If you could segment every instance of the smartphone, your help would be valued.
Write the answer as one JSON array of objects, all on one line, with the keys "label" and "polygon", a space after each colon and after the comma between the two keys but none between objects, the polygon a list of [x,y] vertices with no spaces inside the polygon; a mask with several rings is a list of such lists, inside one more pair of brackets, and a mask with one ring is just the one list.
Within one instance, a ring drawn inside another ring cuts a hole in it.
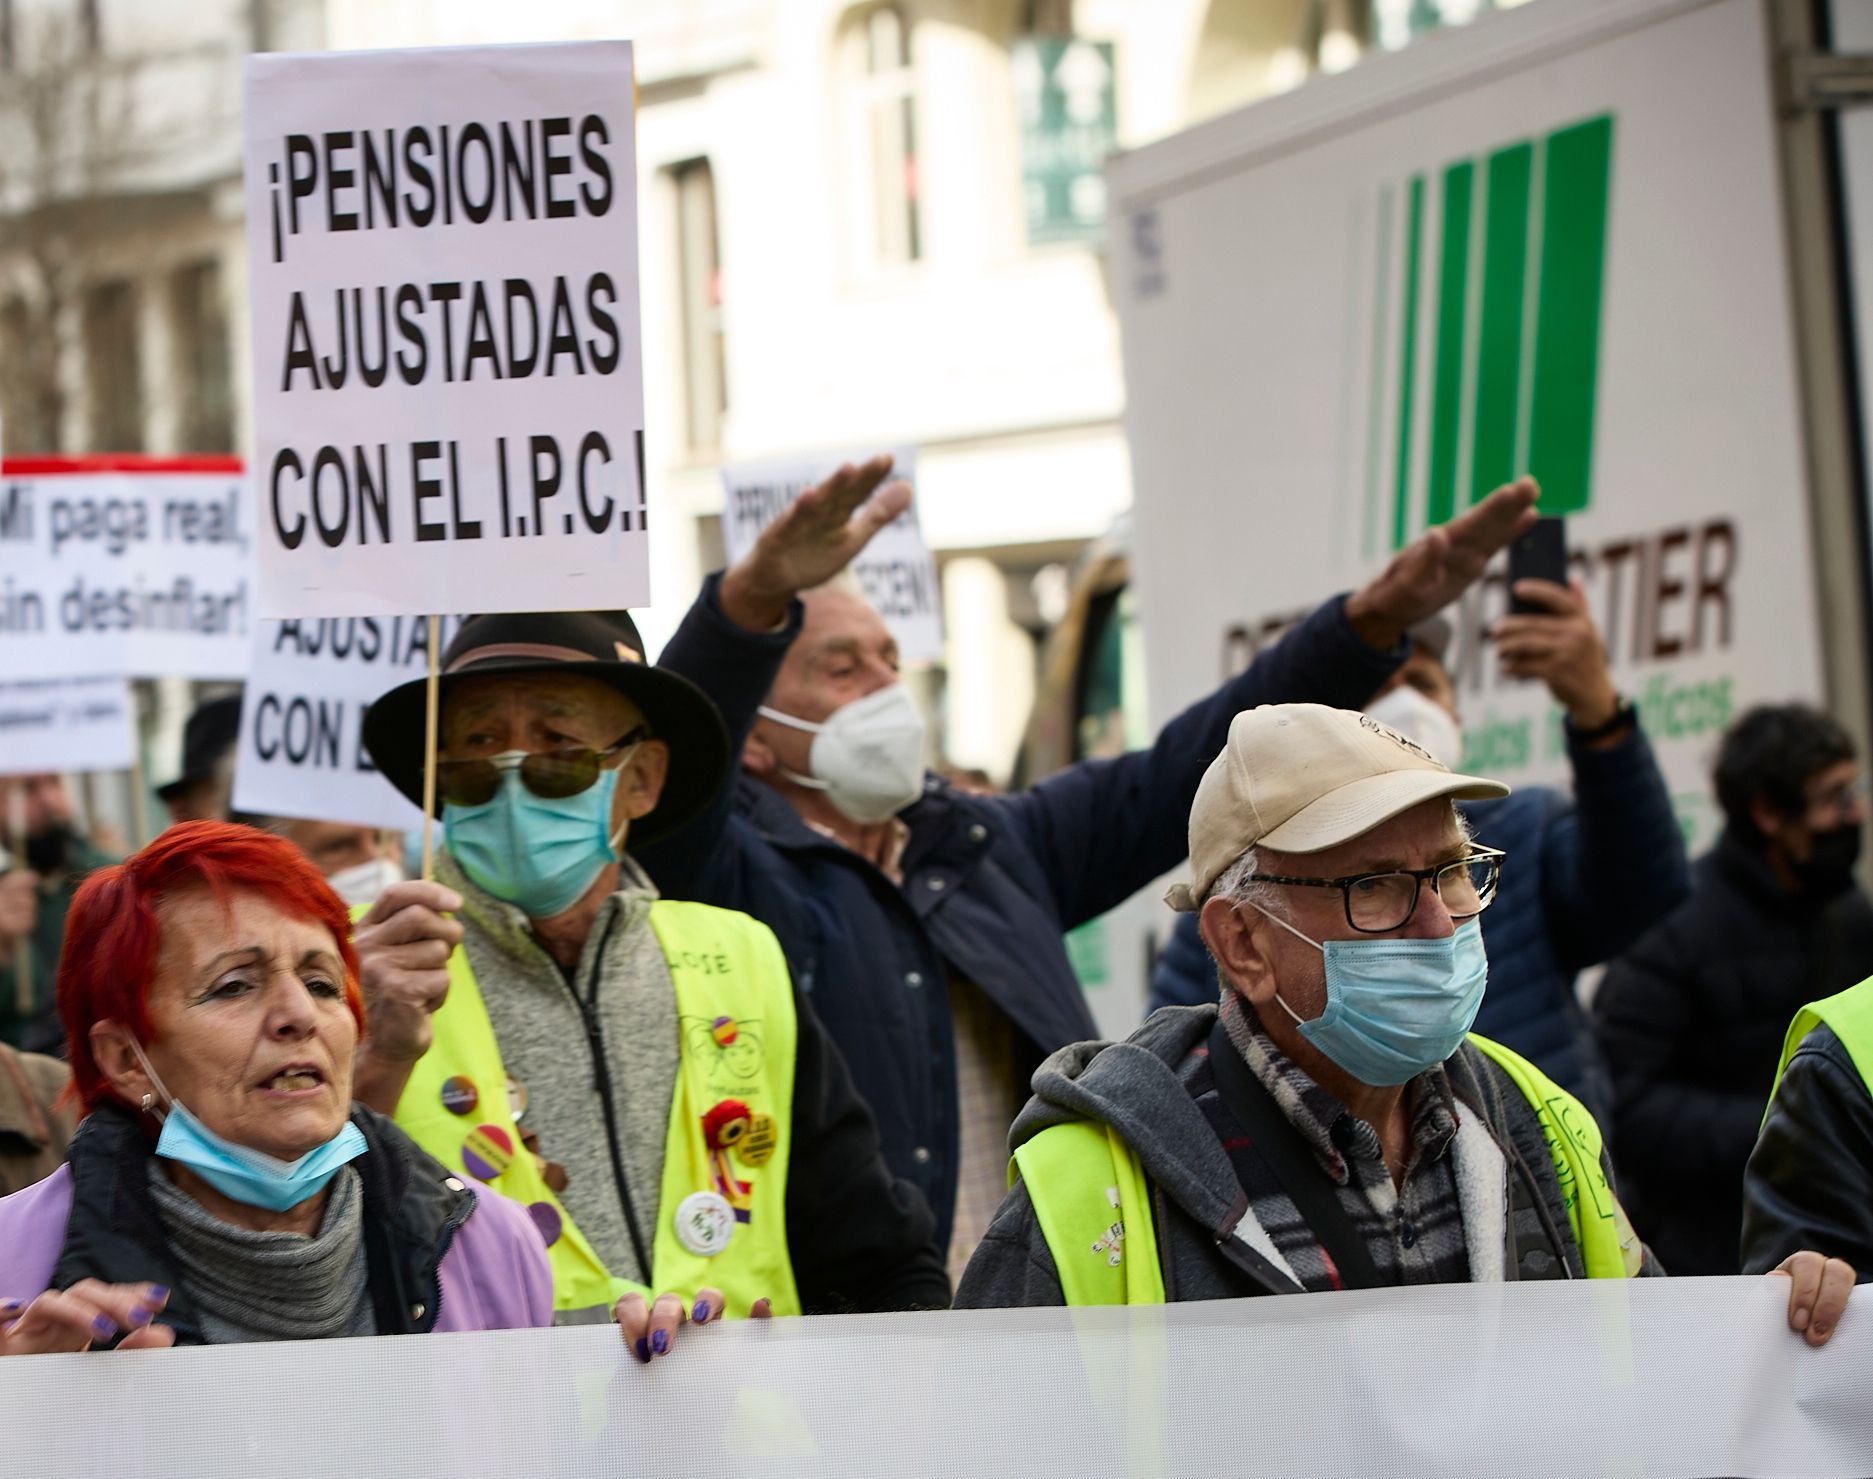
[{"label": "smartphone", "polygon": [[1564,516],[1541,517],[1529,530],[1514,541],[1510,547],[1508,575],[1511,597],[1509,610],[1511,614],[1544,614],[1548,609],[1517,599],[1513,594],[1515,583],[1525,579],[1540,579],[1566,586],[1569,580]]}]

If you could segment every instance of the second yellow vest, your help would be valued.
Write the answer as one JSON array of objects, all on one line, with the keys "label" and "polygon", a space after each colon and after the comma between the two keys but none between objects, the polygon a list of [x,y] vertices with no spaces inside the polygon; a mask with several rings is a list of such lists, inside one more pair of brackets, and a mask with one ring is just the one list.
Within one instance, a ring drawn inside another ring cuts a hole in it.
[{"label": "second yellow vest", "polygon": [[554,1274],[556,1311],[607,1311],[626,1292],[693,1294],[701,1286],[721,1288],[728,1316],[744,1316],[755,1300],[768,1297],[777,1316],[801,1312],[787,1245],[785,1204],[797,1029],[789,971],[773,932],[744,914],[688,902],[658,900],[649,913],[674,982],[680,1044],[655,1221],[650,1288],[612,1276],[544,1178],[541,1165],[523,1145],[508,1091],[508,1075],[480,989],[462,947],[449,958],[450,996],[433,1018],[434,1040],[400,1096],[395,1120],[449,1169],[484,1182],[523,1205],[547,1243]]}]

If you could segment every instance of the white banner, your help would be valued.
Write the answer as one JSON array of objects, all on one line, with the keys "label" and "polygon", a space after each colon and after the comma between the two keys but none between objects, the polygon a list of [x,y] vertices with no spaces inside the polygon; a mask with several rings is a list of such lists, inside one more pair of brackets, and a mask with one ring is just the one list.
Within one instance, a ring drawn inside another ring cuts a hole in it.
[{"label": "white banner", "polygon": [[120,678],[47,680],[0,684],[0,774],[62,773],[130,769],[134,753],[134,713],[128,681]]},{"label": "white banner", "polygon": [[109,675],[237,679],[244,675],[250,638],[253,555],[250,489],[238,463],[228,459],[33,459],[0,463],[0,679]]},{"label": "white banner", "polygon": [[[871,602],[890,627],[904,661],[935,661],[942,656],[943,636],[941,598],[935,560],[922,535],[914,505],[877,535],[851,566]],[[801,494],[831,475],[844,462],[862,464],[873,454],[795,456],[724,465],[722,472],[725,500],[722,528],[727,561],[732,564],[748,552],[761,532]],[[915,484],[917,453],[912,447],[891,450],[894,463],[892,478]]]},{"label": "white banner", "polygon": [[245,168],[255,373],[256,481],[263,518],[261,614],[271,617],[617,608],[650,601],[644,498],[631,45],[614,43],[254,56],[247,59]]},{"label": "white banner", "polygon": [[31,1357],[0,1361],[7,1472],[28,1475],[241,1479],[284,1464],[311,1475],[608,1478],[624,1473],[920,1479],[963,1474],[1070,1479],[1251,1474],[1446,1479],[1739,1475],[1841,1479],[1873,1473],[1873,1311],[1851,1309],[1829,1348],[1812,1352],[1784,1326],[1785,1283],[1752,1278],[1426,1287],[1171,1306],[831,1317],[684,1330],[674,1352],[647,1370],[628,1357],[613,1327]]},{"label": "white banner", "polygon": [[[362,745],[362,724],[371,702],[392,688],[427,672],[427,621],[422,616],[271,621],[259,622],[243,704],[232,797],[237,812],[358,823],[411,831],[421,828],[421,812],[380,776]],[[440,640],[445,648],[464,618],[443,617]]]}]

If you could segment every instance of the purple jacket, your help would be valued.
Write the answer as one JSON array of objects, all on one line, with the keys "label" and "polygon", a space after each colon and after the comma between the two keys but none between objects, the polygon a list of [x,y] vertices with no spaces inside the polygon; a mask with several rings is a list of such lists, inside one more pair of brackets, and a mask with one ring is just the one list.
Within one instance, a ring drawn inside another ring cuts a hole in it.
[{"label": "purple jacket", "polygon": [[[366,1178],[366,1217],[373,1217],[373,1202],[395,1207],[394,1222],[405,1228],[427,1208],[432,1215],[416,1229],[426,1237],[448,1237],[447,1250],[434,1266],[435,1310],[413,1315],[413,1329],[453,1332],[551,1325],[554,1287],[547,1252],[535,1225],[519,1205],[491,1189],[454,1179],[392,1127],[394,1138],[385,1136],[383,1119],[371,1115],[369,1154],[356,1163]],[[150,1279],[161,1267],[137,1259],[154,1255],[146,1227],[140,1243],[134,1227],[98,1227],[100,1219],[83,1212],[74,1219],[74,1205],[124,1207],[112,1194],[115,1178],[148,1160],[122,1128],[126,1115],[90,1115],[72,1145],[71,1159],[49,1178],[0,1200],[0,1299],[28,1300],[53,1287],[61,1259],[89,1276],[125,1275],[116,1282]],[[382,1261],[401,1263],[399,1289],[424,1289],[422,1258],[407,1251],[421,1242],[367,1226],[367,1249],[375,1242],[392,1249]],[[396,1198],[390,1203],[372,1193],[388,1183]],[[80,1184],[104,1194],[78,1197]],[[386,1183],[386,1169],[401,1179]]]}]

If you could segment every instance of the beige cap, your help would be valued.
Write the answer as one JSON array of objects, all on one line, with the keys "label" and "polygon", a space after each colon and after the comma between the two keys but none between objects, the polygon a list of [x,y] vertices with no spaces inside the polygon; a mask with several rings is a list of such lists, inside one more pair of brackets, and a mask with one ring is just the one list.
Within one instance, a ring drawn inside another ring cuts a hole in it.
[{"label": "beige cap", "polygon": [[1216,879],[1249,848],[1260,845],[1286,853],[1318,852],[1351,840],[1421,803],[1436,798],[1483,799],[1507,796],[1510,788],[1498,782],[1451,772],[1418,744],[1366,714],[1314,704],[1268,705],[1236,714],[1226,744],[1204,774],[1192,804],[1188,831],[1193,882],[1172,887],[1165,900],[1175,911],[1196,911]]}]

